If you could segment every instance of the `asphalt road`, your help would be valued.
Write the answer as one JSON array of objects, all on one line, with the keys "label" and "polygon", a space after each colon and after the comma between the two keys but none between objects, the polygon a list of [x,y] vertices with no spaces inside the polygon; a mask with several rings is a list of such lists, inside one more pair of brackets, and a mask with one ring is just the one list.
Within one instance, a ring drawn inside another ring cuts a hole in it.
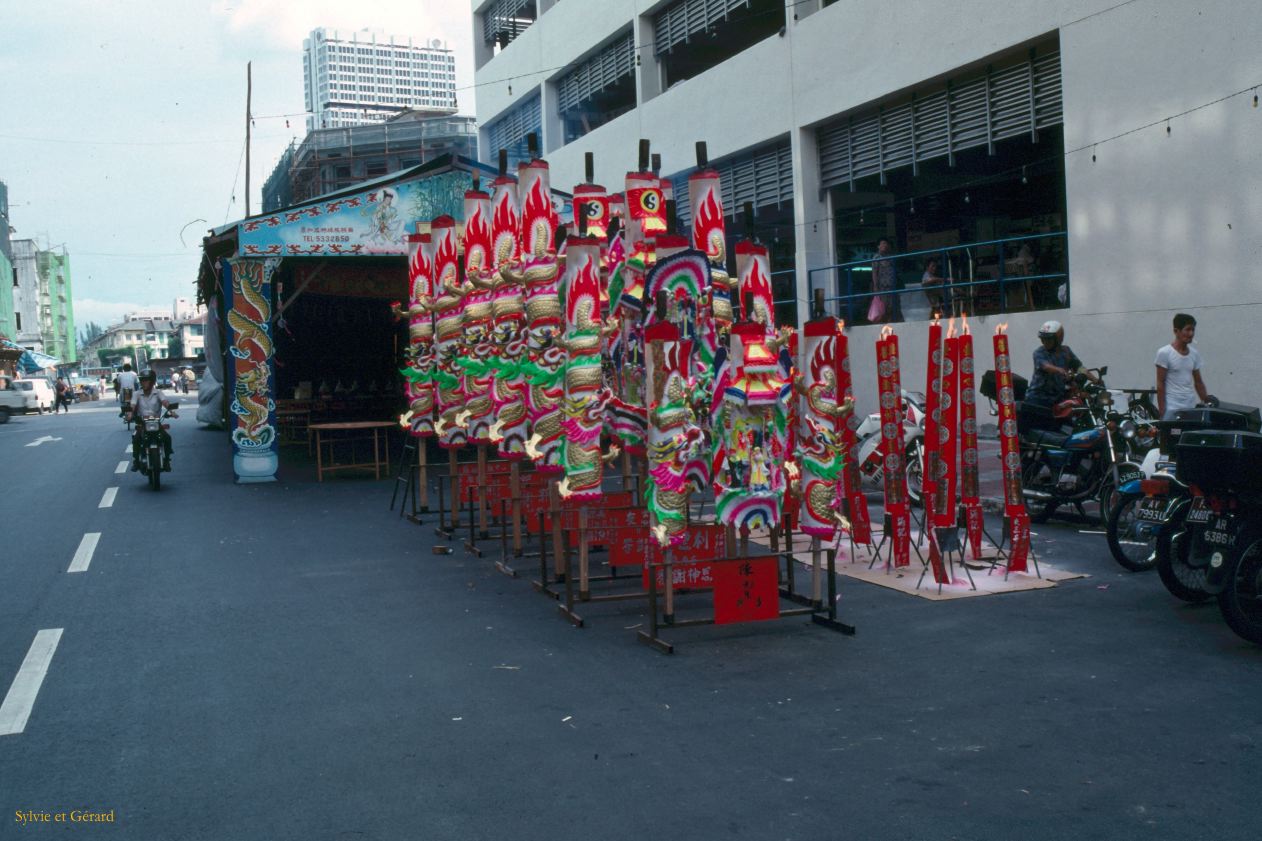
[{"label": "asphalt road", "polygon": [[[1090,574],[1052,589],[935,603],[842,578],[841,614],[859,630],[849,639],[798,620],[676,631],[677,653],[668,658],[634,641],[644,611],[635,603],[586,607],[588,627],[576,630],[556,616],[554,604],[470,554],[434,555],[432,531],[406,523],[387,510],[392,483],[353,479],[235,486],[226,434],[198,428],[190,412],[174,423],[175,468],[155,495],[137,473],[115,474],[129,437],[109,408],[79,406],[67,416],[20,417],[0,427],[0,482],[8,508],[0,554],[0,698],[34,697],[22,731],[0,736],[0,838],[277,839],[1066,839],[1256,838],[1262,652],[1231,635],[1213,607],[1185,607],[1167,595],[1154,575],[1126,574],[1110,560],[1102,538],[1069,525],[1039,528],[1034,544],[1044,561]],[[62,630],[33,697],[19,669],[42,631]],[[72,813],[113,813],[113,824],[21,824],[17,813]],[[85,571],[67,572],[89,533],[101,535]]]}]

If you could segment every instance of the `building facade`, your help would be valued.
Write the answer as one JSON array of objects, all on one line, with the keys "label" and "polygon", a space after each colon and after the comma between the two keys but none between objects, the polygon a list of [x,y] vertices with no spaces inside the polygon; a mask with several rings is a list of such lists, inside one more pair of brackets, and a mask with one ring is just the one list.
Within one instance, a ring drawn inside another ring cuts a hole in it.
[{"label": "building facade", "polygon": [[378,177],[425,163],[442,154],[451,153],[477,159],[478,135],[473,117],[449,115],[438,117],[423,111],[407,111],[379,124],[310,131],[301,144],[287,149],[262,187],[263,213],[291,206]]},{"label": "building facade", "polygon": [[[142,367],[151,359],[164,359],[170,357],[170,341],[177,333],[178,328],[169,315],[158,317],[149,317],[142,314],[129,313],[121,323],[109,326],[104,332],[85,347],[83,357],[92,365],[120,365],[124,362],[129,362],[137,367]],[[186,348],[185,355],[190,355]]]},{"label": "building facade", "polygon": [[[903,384],[924,383],[923,350],[932,311],[967,314],[975,335],[1007,323],[1020,373],[1027,374],[1039,324],[1051,318],[1064,322],[1069,343],[1088,365],[1110,365],[1110,385],[1151,388],[1155,350],[1170,339],[1172,313],[1185,310],[1198,318],[1207,385],[1223,399],[1262,404],[1262,361],[1251,347],[1260,302],[1252,272],[1262,240],[1262,148],[1253,140],[1262,124],[1254,87],[1262,78],[1262,60],[1250,46],[1262,28],[1250,2],[1227,0],[1202,11],[1172,0],[1092,0],[891,4],[868,0],[595,0],[580,5],[544,0],[474,0],[475,60],[481,147],[488,161],[502,148],[521,150],[527,133],[539,132],[556,187],[582,182],[584,152],[594,152],[597,181],[616,191],[637,163],[637,142],[649,138],[674,186],[681,222],[688,221],[686,177],[695,167],[694,143],[706,141],[711,165],[721,172],[729,233],[751,229],[772,251],[780,319],[803,321],[814,288],[824,288],[833,311],[848,317],[859,405],[870,408],[876,393],[871,299],[871,259],[881,238],[891,242],[899,288],[914,290],[893,314],[907,353]],[[920,284],[932,271],[957,288],[947,297]],[[979,365],[992,365],[984,345]]]},{"label": "building facade", "polygon": [[376,30],[367,29],[346,33],[318,28],[303,42],[305,99],[308,113],[307,130],[347,127],[381,122],[407,109],[426,110],[437,114],[454,113],[456,105],[454,54],[437,39],[414,45],[412,38],[401,38]]}]

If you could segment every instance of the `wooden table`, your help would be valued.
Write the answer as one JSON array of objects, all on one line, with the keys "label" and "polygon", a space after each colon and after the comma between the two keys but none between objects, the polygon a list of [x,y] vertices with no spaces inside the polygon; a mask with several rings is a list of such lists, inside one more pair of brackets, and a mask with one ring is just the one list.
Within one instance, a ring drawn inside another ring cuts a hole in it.
[{"label": "wooden table", "polygon": [[[389,472],[388,431],[398,425],[396,421],[355,421],[347,422],[312,423],[307,428],[315,433],[318,481],[322,482],[324,473],[340,470],[373,468],[376,479],[381,479],[381,468]],[[367,434],[341,437],[336,434],[329,438],[330,450],[330,464],[325,466],[323,456],[324,432],[336,433],[348,431],[352,433],[370,431],[373,444],[372,461],[355,461],[355,452],[354,441],[367,440]],[[351,462],[344,464],[333,463],[333,446],[340,442],[351,442]]]}]

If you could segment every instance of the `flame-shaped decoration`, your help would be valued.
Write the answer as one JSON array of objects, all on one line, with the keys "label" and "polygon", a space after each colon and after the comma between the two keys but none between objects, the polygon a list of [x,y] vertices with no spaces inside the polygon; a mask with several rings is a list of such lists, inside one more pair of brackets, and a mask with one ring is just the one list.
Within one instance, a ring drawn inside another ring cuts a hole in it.
[{"label": "flame-shaped decoration", "polygon": [[583,319],[582,307],[587,306],[586,319],[590,321],[598,317],[600,286],[598,267],[588,254],[584,253],[582,263],[573,276],[566,296],[567,324],[571,329],[591,329],[596,325],[580,323]]},{"label": "flame-shaped decoration", "polygon": [[552,222],[553,209],[548,196],[545,180],[546,164],[543,164],[544,170],[536,171],[533,165],[525,171],[527,176],[532,179],[522,211],[522,234],[521,239],[524,255],[528,257],[541,258],[546,255],[552,244],[553,227]]},{"label": "flame-shaped decoration", "polygon": [[436,241],[432,273],[436,289],[440,290],[449,286],[454,287],[458,281],[455,223],[451,217],[441,217],[432,223],[432,235]]},{"label": "flame-shaped decoration", "polygon": [[516,180],[506,177],[496,180],[493,199],[492,240],[496,266],[502,266],[518,258],[518,229],[520,222],[516,198]]},{"label": "flame-shaped decoration", "polygon": [[880,335],[881,340],[885,340],[894,333],[893,326],[887,325],[881,328]]},{"label": "flame-shaped decoration", "polygon": [[817,382],[824,379],[823,373],[826,369],[830,369],[834,364],[836,352],[835,338],[830,337],[818,343],[815,348],[810,362],[812,379]]},{"label": "flame-shaped decoration", "polygon": [[996,335],[1003,334],[1007,332],[1008,324],[1005,322],[997,325],[994,331]]},{"label": "flame-shaped decoration", "polygon": [[465,243],[465,267],[467,272],[490,268],[491,238],[491,230],[488,224],[485,211],[489,206],[489,197],[482,193],[467,193],[465,198],[467,212],[464,237]]},{"label": "flame-shaped decoration", "polygon": [[960,316],[961,322],[961,335],[971,335],[971,331],[967,319],[968,317],[966,312],[962,311]]},{"label": "flame-shaped decoration", "polygon": [[713,263],[722,265],[725,261],[724,220],[722,207],[718,199],[718,179],[714,178],[712,183],[703,184],[704,197],[697,208],[693,221],[692,232],[693,247],[706,252],[708,259]]},{"label": "flame-shaped decoration", "polygon": [[411,302],[426,300],[432,295],[432,265],[426,253],[425,245],[429,243],[431,238],[430,234],[414,234],[406,236],[409,250],[409,264],[410,296]]},{"label": "flame-shaped decoration", "polygon": [[737,244],[738,275],[740,280],[738,293],[743,300],[748,293],[752,300],[752,312],[745,313],[745,317],[750,320],[763,323],[769,332],[774,330],[774,304],[769,272],[769,260],[767,248],[747,242],[741,242]]}]

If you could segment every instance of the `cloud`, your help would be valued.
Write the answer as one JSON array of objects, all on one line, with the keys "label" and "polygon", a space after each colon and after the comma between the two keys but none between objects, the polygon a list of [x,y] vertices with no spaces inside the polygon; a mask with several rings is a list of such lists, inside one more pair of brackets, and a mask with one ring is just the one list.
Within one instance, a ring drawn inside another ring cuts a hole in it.
[{"label": "cloud", "polygon": [[94,322],[103,327],[107,327],[121,322],[125,314],[140,311],[162,309],[169,305],[144,304],[132,302],[105,301],[97,299],[74,297],[73,308],[76,329],[80,330],[89,322]]}]

